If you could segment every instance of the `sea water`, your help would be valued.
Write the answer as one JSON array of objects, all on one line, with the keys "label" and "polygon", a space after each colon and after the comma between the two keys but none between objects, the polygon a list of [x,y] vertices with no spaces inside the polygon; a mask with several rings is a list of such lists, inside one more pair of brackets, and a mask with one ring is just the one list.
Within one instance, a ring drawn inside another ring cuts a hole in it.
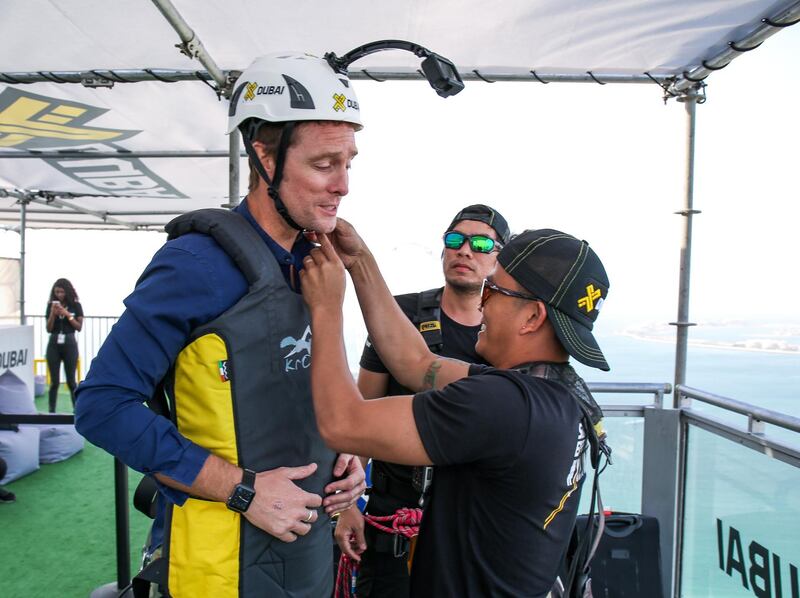
[{"label": "sea water", "polygon": [[[685,385],[698,389],[796,417],[800,416],[800,350],[792,350],[747,348],[739,345],[756,342],[768,342],[766,334],[775,329],[770,326],[741,326],[706,328],[690,332]],[[576,369],[588,382],[639,382],[674,383],[675,345],[674,335],[634,336],[640,331],[619,330],[603,336],[598,336],[598,341],[611,367],[609,373],[576,364]],[[694,400],[692,407],[730,422],[746,425],[746,417],[727,413],[715,407]],[[771,339],[777,346],[798,347],[800,336],[787,335]],[[782,439],[798,442],[800,435],[782,430],[774,426],[768,426],[768,432]],[[634,398],[617,395],[612,402],[642,402],[642,397]],[[794,333],[798,327],[786,327],[784,331]],[[602,402],[610,402],[607,397],[601,395],[597,398]],[[665,405],[671,401],[671,396],[666,396]]]}]

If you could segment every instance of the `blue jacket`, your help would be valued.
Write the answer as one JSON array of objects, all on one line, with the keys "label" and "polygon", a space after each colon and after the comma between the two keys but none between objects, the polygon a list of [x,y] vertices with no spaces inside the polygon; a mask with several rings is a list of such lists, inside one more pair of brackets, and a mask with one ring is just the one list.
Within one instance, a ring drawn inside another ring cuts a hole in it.
[{"label": "blue jacket", "polygon": [[[126,309],[111,331],[92,363],[86,378],[77,389],[76,427],[89,441],[112,454],[132,468],[143,473],[160,473],[188,486],[193,483],[208,456],[208,451],[184,438],[170,421],[155,414],[143,402],[151,397],[157,384],[164,376],[194,329],[214,319],[235,304],[247,291],[247,280],[230,258],[210,236],[192,233],[167,242],[155,255],[137,282],[134,291],[125,301]],[[283,249],[255,222],[244,200],[236,209],[258,232],[278,262],[288,285],[300,293],[298,271],[313,245],[300,235],[289,253]],[[162,494],[176,504],[182,504],[188,496],[183,492],[162,486]]]}]

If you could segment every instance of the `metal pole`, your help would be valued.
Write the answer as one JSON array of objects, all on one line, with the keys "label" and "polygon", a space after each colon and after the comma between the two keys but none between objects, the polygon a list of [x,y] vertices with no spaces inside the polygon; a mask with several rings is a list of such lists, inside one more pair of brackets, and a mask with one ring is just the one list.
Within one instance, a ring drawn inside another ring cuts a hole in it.
[{"label": "metal pole", "polygon": [[[691,265],[692,217],[699,212],[693,208],[694,166],[696,114],[696,108],[700,95],[697,87],[694,87],[677,100],[685,105],[687,130],[686,143],[686,163],[685,198],[684,209],[675,213],[684,217],[684,222],[681,248],[677,321],[669,323],[677,327],[674,384],[673,388],[685,384],[686,376],[688,341],[688,328],[696,324],[689,322],[690,269]],[[674,407],[679,408],[676,394],[673,401]]]},{"label": "metal pole", "polygon": [[209,74],[222,90],[226,85],[226,76],[207,52],[201,41],[175,7],[170,0],[152,0],[161,13],[174,28],[183,43],[182,50],[185,54],[193,58],[197,58],[206,68]]},{"label": "metal pole", "polygon": [[239,191],[240,169],[240,140],[241,136],[238,129],[234,129],[229,135],[229,143],[230,147],[229,156],[229,198],[228,207],[231,209],[239,204],[240,190]]},{"label": "metal pole", "polygon": [[660,529],[659,539],[663,590],[663,597],[672,597],[673,574],[675,558],[676,514],[678,499],[678,484],[677,477],[681,423],[679,410],[665,409],[649,406],[644,408],[644,421],[641,507],[643,515],[649,515],[657,518]]},{"label": "metal pole", "polygon": [[114,462],[115,504],[116,538],[117,566],[117,586],[120,590],[124,588],[130,583],[131,575],[129,518],[128,495],[128,477],[127,466],[115,457]]},{"label": "metal pole", "polygon": [[[188,150],[127,151],[84,151],[76,150],[54,151],[0,151],[0,159],[62,159],[77,158],[86,160],[108,158],[227,158],[230,153],[225,150],[202,150],[198,151]],[[240,156],[246,156],[245,152],[241,151]]]},{"label": "metal pole", "polygon": [[136,230],[137,225],[133,223],[123,221],[110,216],[105,212],[93,210],[79,206],[78,205],[62,199],[54,198],[46,199],[32,198],[31,201],[39,204],[65,207],[78,213],[96,217],[101,221],[127,228],[131,230]]},{"label": "metal pole", "polygon": [[[207,81],[213,79],[211,72],[200,70],[154,68],[145,70],[135,69],[116,69],[94,68],[86,71],[0,71],[0,84],[17,85],[58,80],[60,84],[82,84],[89,87],[109,87],[115,84],[124,84],[148,81],[176,82],[181,81]],[[585,83],[597,85],[598,83],[668,85],[674,80],[670,72],[628,73],[624,74],[604,71],[592,71],[591,75],[587,73],[563,72],[549,70],[535,71],[523,69],[515,73],[488,68],[479,70],[458,70],[464,81],[484,82],[491,81],[542,83]],[[391,70],[377,67],[370,69],[351,69],[348,76],[349,80],[378,80],[415,81],[426,80],[422,71],[412,68]],[[230,71],[221,71],[229,76]],[[160,9],[162,3],[156,2]]]},{"label": "metal pole", "polygon": [[20,297],[19,301],[20,315],[20,324],[24,326],[26,324],[25,301],[25,267],[26,221],[27,201],[21,201],[20,218],[20,261],[19,265],[20,277]]}]

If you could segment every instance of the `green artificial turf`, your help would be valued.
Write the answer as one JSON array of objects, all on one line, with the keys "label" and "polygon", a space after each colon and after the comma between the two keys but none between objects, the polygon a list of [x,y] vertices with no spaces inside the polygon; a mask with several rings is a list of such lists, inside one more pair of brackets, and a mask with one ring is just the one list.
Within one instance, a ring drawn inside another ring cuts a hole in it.
[{"label": "green artificial turf", "polygon": [[[4,487],[16,495],[16,503],[0,504],[0,598],[35,598],[42,597],[85,598],[97,587],[117,580],[116,556],[113,458],[104,451],[86,442],[85,449],[69,459],[59,463],[41,465],[39,470]],[[131,573],[137,572],[150,520],[133,508],[130,500]],[[66,387],[62,386],[56,411],[69,413],[72,409]],[[129,488],[131,496],[141,475],[129,469]],[[47,397],[36,398],[37,410],[47,412]]]}]

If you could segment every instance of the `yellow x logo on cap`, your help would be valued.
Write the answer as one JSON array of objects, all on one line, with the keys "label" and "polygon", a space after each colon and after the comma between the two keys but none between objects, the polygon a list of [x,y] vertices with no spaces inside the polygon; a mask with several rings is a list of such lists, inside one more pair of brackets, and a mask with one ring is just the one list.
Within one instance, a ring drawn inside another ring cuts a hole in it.
[{"label": "yellow x logo on cap", "polygon": [[601,298],[602,294],[600,290],[594,288],[593,284],[589,284],[586,288],[587,295],[582,297],[578,301],[578,306],[585,309],[587,313],[591,313],[595,306],[595,300]]}]

